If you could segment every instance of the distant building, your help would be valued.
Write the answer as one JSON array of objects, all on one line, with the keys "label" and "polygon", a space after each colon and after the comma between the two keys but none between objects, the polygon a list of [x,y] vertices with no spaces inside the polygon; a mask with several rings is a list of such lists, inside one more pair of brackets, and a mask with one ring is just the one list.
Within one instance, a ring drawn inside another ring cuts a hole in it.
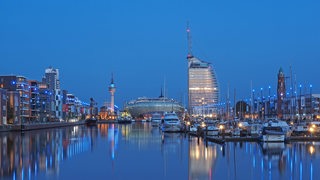
[{"label": "distant building", "polygon": [[24,121],[21,121],[25,119],[21,118],[21,112],[25,112],[24,111],[20,109],[24,106],[21,106],[21,97],[19,92],[17,91],[7,91],[8,98],[7,109],[7,124],[20,124]]},{"label": "distant building", "polygon": [[189,46],[187,59],[188,61],[188,104],[189,102],[188,109],[190,114],[197,116],[209,116],[215,114],[217,114],[217,110],[215,104],[218,104],[219,98],[219,90],[217,78],[213,68],[211,64],[207,62],[201,60],[193,56],[191,50],[190,44],[191,44],[190,34],[190,30],[188,27],[187,31],[188,35],[188,41]]},{"label": "distant building", "polygon": [[[29,89],[29,85],[26,78],[22,76],[8,75],[10,76],[0,76],[0,88],[8,89],[7,90],[9,95],[18,94],[19,96],[19,103],[20,101],[19,108],[20,112],[19,113],[19,118],[21,118],[21,123],[25,123],[30,121],[30,114],[29,116],[30,108],[30,104]],[[8,111],[8,122],[10,121],[11,123],[12,118],[16,118],[15,117],[11,117],[11,113],[9,113],[9,108]],[[16,120],[17,119],[12,120],[15,122]]]},{"label": "distant building", "polygon": [[114,82],[113,76],[112,74],[111,82],[109,86],[110,97],[111,101],[110,100],[111,105],[110,106],[111,114],[112,114],[116,113],[114,111],[114,96],[116,89]]},{"label": "distant building", "polygon": [[0,125],[7,124],[7,90],[5,89],[0,88]]},{"label": "distant building", "polygon": [[173,111],[177,113],[179,117],[183,117],[184,115],[184,107],[178,102],[173,99],[170,99],[165,97],[161,95],[157,98],[152,98],[142,97],[135,100],[130,101],[126,103],[124,109],[125,111],[130,113],[132,117],[137,118],[142,118],[151,117],[151,115],[155,113],[164,114],[165,112],[169,112]]},{"label": "distant building", "polygon": [[35,80],[30,80],[28,81],[29,85],[29,92],[30,102],[29,115],[29,119],[31,122],[38,121],[39,121],[39,116],[40,100],[39,89],[39,85],[38,87],[39,82]]},{"label": "distant building", "polygon": [[54,98],[52,107],[51,111],[53,111],[55,115],[56,120],[61,120],[62,118],[62,99],[60,85],[59,74],[59,70],[51,67],[50,67],[45,70],[45,76],[43,80],[47,85],[48,86],[47,88],[54,94]]},{"label": "distant building", "polygon": [[68,91],[67,90],[63,90],[62,93],[62,119],[67,120],[68,113],[67,98]]},{"label": "distant building", "polygon": [[45,122],[52,121],[55,119],[55,112],[51,109],[53,109],[54,93],[49,89],[47,84],[43,82],[38,84],[39,90],[39,119],[41,122]]}]

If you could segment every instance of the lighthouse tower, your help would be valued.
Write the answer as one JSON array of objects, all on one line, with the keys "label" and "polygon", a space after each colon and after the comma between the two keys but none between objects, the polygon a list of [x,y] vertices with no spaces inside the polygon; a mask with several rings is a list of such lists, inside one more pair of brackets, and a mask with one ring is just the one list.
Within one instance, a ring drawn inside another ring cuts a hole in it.
[{"label": "lighthouse tower", "polygon": [[114,94],[116,90],[115,83],[114,85],[113,73],[112,75],[111,82],[109,86],[109,90],[111,98],[110,106],[111,114],[114,114]]},{"label": "lighthouse tower", "polygon": [[283,71],[281,67],[278,74],[278,78],[277,93],[277,114],[278,118],[283,118],[283,104],[286,94],[285,80],[285,76]]}]

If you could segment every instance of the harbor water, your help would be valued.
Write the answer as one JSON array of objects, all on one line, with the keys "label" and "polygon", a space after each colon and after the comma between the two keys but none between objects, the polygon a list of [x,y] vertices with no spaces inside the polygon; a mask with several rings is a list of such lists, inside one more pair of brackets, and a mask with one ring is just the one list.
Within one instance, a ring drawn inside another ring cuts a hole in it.
[{"label": "harbor water", "polygon": [[79,126],[29,131],[21,133],[10,132],[0,133],[0,179],[228,179],[232,180],[237,179],[319,179],[320,171],[316,168],[320,167],[320,142],[267,143],[247,142],[229,142],[222,145],[204,141],[200,138],[194,137],[184,133],[164,133],[157,127],[152,127],[150,123],[135,122],[130,124],[99,124],[95,126]]}]

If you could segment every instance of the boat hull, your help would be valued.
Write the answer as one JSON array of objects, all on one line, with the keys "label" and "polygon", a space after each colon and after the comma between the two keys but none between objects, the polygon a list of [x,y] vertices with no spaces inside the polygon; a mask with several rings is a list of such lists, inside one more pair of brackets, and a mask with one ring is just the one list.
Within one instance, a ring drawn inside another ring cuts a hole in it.
[{"label": "boat hull", "polygon": [[92,126],[97,125],[97,120],[95,119],[87,119],[86,121],[85,119],[85,124],[89,126]]},{"label": "boat hull", "polygon": [[218,136],[219,134],[219,130],[208,130],[207,133],[208,136]]},{"label": "boat hull", "polygon": [[163,125],[162,130],[164,132],[180,132],[181,131],[181,127],[177,125]]},{"label": "boat hull", "polygon": [[264,134],[266,135],[262,135],[262,139],[260,139],[264,142],[284,142],[285,140],[285,135],[283,134]]},{"label": "boat hull", "polygon": [[151,120],[151,123],[153,127],[157,127],[161,124],[161,120]]},{"label": "boat hull", "polygon": [[129,124],[133,121],[129,120],[118,120],[117,122],[120,124]]}]

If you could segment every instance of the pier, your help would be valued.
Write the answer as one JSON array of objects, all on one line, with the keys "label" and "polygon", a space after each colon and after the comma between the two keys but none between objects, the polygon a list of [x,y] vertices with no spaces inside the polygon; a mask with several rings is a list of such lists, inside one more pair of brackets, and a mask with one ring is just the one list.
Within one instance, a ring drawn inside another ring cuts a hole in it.
[{"label": "pier", "polygon": [[[201,132],[189,132],[187,133],[191,136],[194,136],[200,138],[204,138],[202,139],[209,142],[213,142],[219,144],[223,144],[226,142],[261,142],[258,136],[246,136],[242,137],[238,136],[209,136],[205,134],[207,133]],[[320,136],[291,136],[286,138],[285,143],[298,142],[305,142],[316,141],[320,141]]]}]

